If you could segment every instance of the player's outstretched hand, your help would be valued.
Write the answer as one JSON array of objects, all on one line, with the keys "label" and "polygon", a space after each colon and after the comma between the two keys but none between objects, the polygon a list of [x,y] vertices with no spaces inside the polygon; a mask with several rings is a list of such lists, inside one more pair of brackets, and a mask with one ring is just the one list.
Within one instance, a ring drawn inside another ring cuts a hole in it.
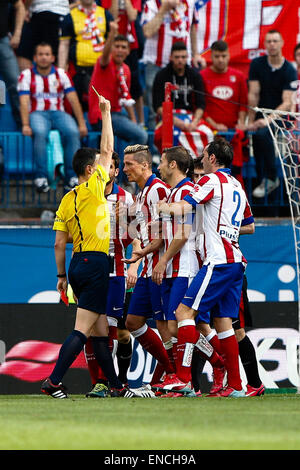
[{"label": "player's outstretched hand", "polygon": [[134,263],[143,257],[143,253],[142,250],[132,251],[132,255],[130,259],[123,258],[121,261],[125,263],[130,264]]}]

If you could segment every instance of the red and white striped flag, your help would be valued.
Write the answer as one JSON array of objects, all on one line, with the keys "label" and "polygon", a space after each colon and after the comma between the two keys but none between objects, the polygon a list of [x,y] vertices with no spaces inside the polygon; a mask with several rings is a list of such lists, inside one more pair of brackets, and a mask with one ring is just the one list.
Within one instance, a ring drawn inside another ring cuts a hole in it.
[{"label": "red and white striped flag", "polygon": [[[195,158],[199,157],[207,144],[213,140],[214,136],[212,129],[208,127],[202,118],[199,122],[196,130],[192,132],[186,132],[174,127],[174,145],[181,145],[187,149],[191,154]],[[186,122],[192,122],[193,115],[183,110],[175,110],[175,115],[180,119]]]}]

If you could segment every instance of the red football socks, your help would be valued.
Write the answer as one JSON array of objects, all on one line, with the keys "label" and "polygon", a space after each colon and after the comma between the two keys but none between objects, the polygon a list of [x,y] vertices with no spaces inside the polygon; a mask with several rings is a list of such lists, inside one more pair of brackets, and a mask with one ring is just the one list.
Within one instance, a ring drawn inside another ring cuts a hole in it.
[{"label": "red football socks", "polygon": [[218,337],[220,341],[221,348],[226,370],[227,370],[227,378],[228,386],[236,390],[242,390],[242,385],[240,376],[239,365],[239,350],[237,341],[235,335],[234,331],[235,330],[231,329],[226,331],[218,333]]}]

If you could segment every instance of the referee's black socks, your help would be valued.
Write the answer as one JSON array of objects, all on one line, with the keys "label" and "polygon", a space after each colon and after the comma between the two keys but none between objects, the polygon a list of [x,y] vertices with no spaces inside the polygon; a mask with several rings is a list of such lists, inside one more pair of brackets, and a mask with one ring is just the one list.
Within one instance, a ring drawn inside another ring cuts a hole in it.
[{"label": "referee's black socks", "polygon": [[67,338],[61,347],[59,354],[59,356],[54,369],[52,373],[49,378],[54,385],[58,385],[69,368],[75,360],[83,348],[87,340],[87,338],[84,334],[77,330],[73,330],[71,334]]}]

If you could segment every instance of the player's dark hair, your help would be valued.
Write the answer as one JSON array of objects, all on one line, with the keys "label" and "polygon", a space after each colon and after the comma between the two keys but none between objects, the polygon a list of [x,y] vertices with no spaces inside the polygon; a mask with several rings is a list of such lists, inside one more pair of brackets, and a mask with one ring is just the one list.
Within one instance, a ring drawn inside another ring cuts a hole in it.
[{"label": "player's dark hair", "polygon": [[190,155],[192,154],[189,154],[189,167],[186,173],[186,176],[192,180],[193,179],[194,169],[194,163],[195,159]]},{"label": "player's dark hair", "polygon": [[87,147],[82,147],[75,152],[72,163],[73,169],[77,177],[82,176],[85,174],[85,169],[87,165],[93,165],[95,162],[96,156],[100,153],[99,149]]},{"label": "player's dark hair", "polygon": [[171,54],[176,51],[188,50],[187,49],[187,48],[186,44],[182,41],[179,41],[175,42],[172,46],[171,50]]},{"label": "player's dark hair", "polygon": [[163,149],[162,153],[165,154],[166,160],[167,158],[168,163],[175,161],[180,172],[184,173],[182,174],[187,174],[191,164],[191,156],[187,149],[182,146],[176,146],[172,147]]},{"label": "player's dark hair", "polygon": [[203,169],[203,165],[202,160],[201,158],[195,158],[193,164],[194,162],[194,169]]},{"label": "player's dark hair", "polygon": [[209,156],[213,154],[215,155],[217,162],[220,166],[225,166],[225,168],[229,168],[232,162],[233,158],[233,149],[231,144],[224,138],[220,136],[215,136],[214,140],[207,145],[206,149],[207,151]]},{"label": "player's dark hair", "polygon": [[112,159],[114,162],[115,169],[118,169],[120,165],[120,159],[118,153],[117,153],[114,151],[113,150]]},{"label": "player's dark hair", "polygon": [[152,168],[152,156],[149,149],[149,146],[145,145],[136,144],[136,145],[127,146],[124,150],[124,156],[127,154],[133,154],[133,159],[140,163],[147,162],[150,168]]},{"label": "player's dark hair", "polygon": [[228,46],[227,42],[226,42],[222,40],[218,40],[218,41],[213,42],[211,46],[211,51],[213,51],[224,52],[228,50]]}]

